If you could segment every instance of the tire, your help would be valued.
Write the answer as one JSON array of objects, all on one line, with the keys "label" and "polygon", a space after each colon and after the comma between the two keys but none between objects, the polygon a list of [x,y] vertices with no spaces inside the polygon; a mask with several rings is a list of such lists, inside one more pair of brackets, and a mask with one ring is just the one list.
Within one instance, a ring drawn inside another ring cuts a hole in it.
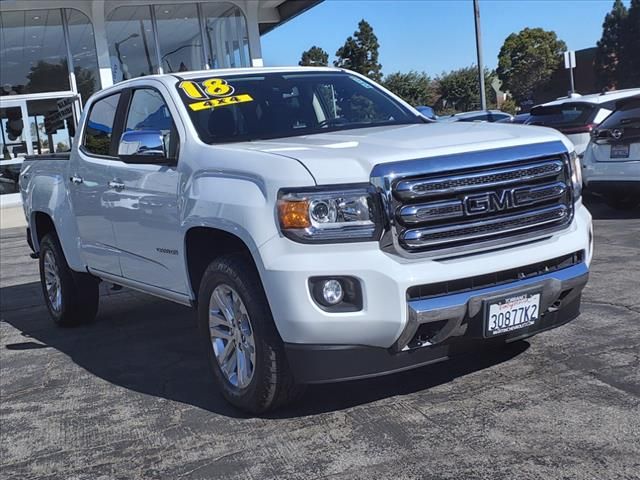
[{"label": "tire", "polygon": [[72,271],[69,267],[57,237],[53,232],[45,236],[40,243],[39,263],[41,283],[44,299],[50,314],[55,323],[61,326],[73,326],[93,321],[97,313],[99,302],[99,281],[91,275]]},{"label": "tire", "polygon": [[618,210],[630,210],[635,208],[640,205],[640,198],[636,195],[632,194],[623,195],[609,196],[605,197],[605,202],[611,207]]},{"label": "tire", "polygon": [[277,330],[255,266],[247,256],[233,254],[221,257],[213,261],[205,271],[200,286],[198,300],[198,324],[215,381],[225,399],[237,408],[252,414],[259,414],[276,409],[292,402],[301,396],[304,387],[295,384],[287,362],[282,340]]}]

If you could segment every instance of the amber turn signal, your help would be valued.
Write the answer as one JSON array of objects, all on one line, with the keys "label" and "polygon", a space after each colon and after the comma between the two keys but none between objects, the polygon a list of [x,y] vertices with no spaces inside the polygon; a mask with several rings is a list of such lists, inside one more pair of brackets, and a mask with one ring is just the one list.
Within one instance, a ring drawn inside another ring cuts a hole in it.
[{"label": "amber turn signal", "polygon": [[282,199],[278,201],[278,208],[280,224],[283,229],[298,229],[311,227],[311,222],[309,216],[309,200],[284,200]]}]

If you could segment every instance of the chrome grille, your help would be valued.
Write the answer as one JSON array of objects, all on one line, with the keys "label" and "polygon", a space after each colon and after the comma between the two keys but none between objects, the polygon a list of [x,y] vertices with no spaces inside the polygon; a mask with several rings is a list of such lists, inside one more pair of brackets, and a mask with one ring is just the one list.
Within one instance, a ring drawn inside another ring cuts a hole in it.
[{"label": "chrome grille", "polygon": [[472,190],[479,187],[488,188],[528,181],[558,175],[563,169],[563,162],[558,160],[519,167],[511,167],[491,170],[486,172],[472,173],[441,178],[409,180],[399,181],[393,193],[402,200],[410,200],[418,198]]},{"label": "chrome grille", "polygon": [[489,247],[518,240],[527,241],[546,236],[568,225],[573,218],[573,204],[570,166],[566,148],[562,143],[543,144],[406,162],[376,167],[371,181],[382,188],[389,219],[389,227],[381,242],[385,250],[393,249],[402,254],[450,254]]}]

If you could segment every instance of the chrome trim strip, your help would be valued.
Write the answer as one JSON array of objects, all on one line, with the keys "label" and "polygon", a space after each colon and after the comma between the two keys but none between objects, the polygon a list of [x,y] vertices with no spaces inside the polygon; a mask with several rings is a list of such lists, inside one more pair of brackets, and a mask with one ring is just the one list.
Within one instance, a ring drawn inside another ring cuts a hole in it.
[{"label": "chrome trim strip", "polygon": [[[459,193],[480,188],[491,189],[495,187],[530,181],[561,174],[564,164],[559,160],[533,163],[529,163],[511,167],[475,172],[464,174],[425,179],[407,180],[402,180],[397,183],[394,189],[394,195],[403,200],[413,200],[419,198]],[[472,180],[473,184],[429,189],[425,191],[419,191],[431,186],[444,185]],[[483,179],[502,176],[507,178],[483,182]],[[519,172],[523,172],[521,176],[512,177]]]},{"label": "chrome trim strip", "polygon": [[387,163],[376,165],[372,171],[371,177],[375,185],[384,186],[385,182],[389,188],[392,180],[400,176],[405,177],[420,175],[442,174],[442,172],[449,172],[486,166],[498,166],[502,164],[517,161],[525,162],[529,160],[538,160],[543,157],[567,155],[568,151],[565,145],[560,141],[526,145],[514,147],[468,152]]},{"label": "chrome trim strip", "polygon": [[89,273],[105,281],[119,285],[167,300],[187,306],[193,306],[192,299],[187,295],[153,286],[144,283],[129,279],[91,268],[88,268]]},{"label": "chrome trim strip", "polygon": [[[451,201],[444,201],[402,206],[399,211],[399,217],[403,224],[414,224],[451,218],[464,217],[465,215],[463,200],[453,200]],[[554,183],[530,188],[520,191],[516,191],[516,194],[519,206],[530,206],[562,196],[566,193],[567,187],[563,182],[556,182]],[[487,192],[479,192],[475,195],[481,195]],[[473,215],[467,213],[467,217]]]},{"label": "chrome trim strip", "polygon": [[[506,216],[487,220],[485,219],[471,223],[465,223],[458,225],[433,228],[420,228],[408,230],[402,233],[400,237],[401,241],[410,248],[423,248],[427,246],[463,241],[469,241],[474,239],[490,237],[496,235],[502,235],[521,230],[560,221],[568,216],[570,210],[564,205],[558,205],[553,207],[532,211],[528,211],[522,214]],[[535,221],[514,227],[473,234],[454,235],[460,231],[482,227],[495,226],[515,221],[544,216],[548,214],[551,218]],[[429,241],[422,240],[422,237],[430,235],[436,235],[441,233],[451,233],[450,237]]]},{"label": "chrome trim strip", "polygon": [[549,273],[511,283],[443,296],[419,300],[407,301],[408,317],[406,326],[392,347],[395,351],[405,350],[421,324],[445,320],[450,321],[443,329],[445,336],[436,340],[440,342],[455,334],[465,318],[472,318],[479,314],[485,301],[498,297],[516,295],[521,291],[526,291],[538,288],[542,291],[540,303],[540,311],[545,312],[558,300],[562,292],[573,289],[572,294],[563,300],[570,300],[581,291],[587,282],[589,274],[588,267],[584,262],[576,265]]},{"label": "chrome trim strip", "polygon": [[[563,196],[567,190],[567,184],[560,182],[554,182],[556,183],[543,185],[536,187],[531,187],[526,190],[516,191],[515,196],[516,194],[518,204],[524,206],[529,206]],[[529,197],[524,199],[520,197]]]},{"label": "chrome trim strip", "polygon": [[464,216],[463,204],[461,200],[452,200],[454,201],[433,202],[425,204],[411,205],[402,206],[399,212],[399,216],[405,224],[419,223],[457,217]]}]

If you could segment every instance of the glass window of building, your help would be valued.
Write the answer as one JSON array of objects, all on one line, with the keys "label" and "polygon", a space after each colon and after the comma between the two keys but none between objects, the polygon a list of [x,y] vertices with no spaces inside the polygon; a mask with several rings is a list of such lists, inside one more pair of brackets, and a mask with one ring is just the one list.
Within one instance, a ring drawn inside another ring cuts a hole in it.
[{"label": "glass window of building", "polygon": [[31,140],[33,147],[33,154],[37,155],[41,154],[66,152],[70,150],[75,132],[76,120],[73,113],[68,117],[64,118],[60,118],[58,100],[54,98],[27,101],[28,118]]},{"label": "glass window of building", "polygon": [[70,90],[66,46],[60,8],[47,10],[10,11],[0,13],[0,95],[9,95]]},{"label": "glass window of building", "polygon": [[213,68],[245,67],[249,66],[248,32],[245,18],[241,10],[233,4],[216,2],[202,4],[202,10],[205,28],[205,37],[209,51],[208,64]]},{"label": "glass window of building", "polygon": [[196,3],[184,3],[182,4],[171,4],[155,5],[155,10],[162,69],[166,73],[194,70],[204,69],[203,59],[202,40],[200,26]]},{"label": "glass window of building", "polygon": [[106,30],[111,60],[111,65],[114,83],[131,78],[158,73],[157,56],[155,47],[150,6],[124,6],[114,10],[107,16]]},{"label": "glass window of building", "polygon": [[0,195],[11,194],[15,194],[19,193],[18,179],[21,166],[22,160],[28,152],[27,148],[27,133],[25,130],[25,123],[21,106],[10,106],[6,107],[0,107],[0,147],[2,154],[0,157]]},{"label": "glass window of building", "polygon": [[66,14],[69,36],[69,42],[76,81],[78,91],[84,104],[91,94],[100,89],[100,85],[99,74],[93,27],[86,15],[79,11],[74,9],[66,9]]}]

